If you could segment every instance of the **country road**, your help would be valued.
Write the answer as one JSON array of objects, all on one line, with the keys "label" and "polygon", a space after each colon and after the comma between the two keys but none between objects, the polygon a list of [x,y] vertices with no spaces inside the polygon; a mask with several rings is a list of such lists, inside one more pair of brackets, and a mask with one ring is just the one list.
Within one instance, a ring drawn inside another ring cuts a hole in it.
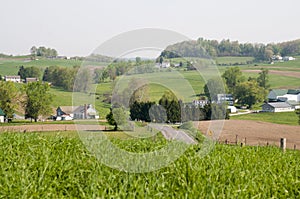
[{"label": "country road", "polygon": [[188,144],[196,144],[197,142],[183,131],[181,130],[175,130],[174,128],[167,126],[156,124],[150,124],[149,126],[158,130],[161,131],[162,135],[168,140],[176,140],[184,142]]}]

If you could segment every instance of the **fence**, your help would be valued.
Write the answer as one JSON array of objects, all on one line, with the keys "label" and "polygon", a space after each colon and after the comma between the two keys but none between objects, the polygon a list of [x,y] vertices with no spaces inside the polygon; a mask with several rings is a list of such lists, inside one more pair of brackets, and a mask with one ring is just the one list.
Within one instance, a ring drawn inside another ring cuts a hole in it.
[{"label": "fence", "polygon": [[253,139],[245,137],[240,139],[238,135],[236,135],[234,140],[231,140],[227,139],[223,140],[219,139],[218,142],[218,143],[235,145],[239,145],[242,147],[247,145],[252,146],[277,146],[281,148],[284,151],[288,148],[296,150],[299,150],[300,145],[298,144],[298,148],[297,149],[297,144],[298,142],[299,144],[300,140],[295,140],[289,141],[285,138],[281,138],[275,142],[275,140],[274,139],[270,140],[264,139],[258,140],[253,138]]}]

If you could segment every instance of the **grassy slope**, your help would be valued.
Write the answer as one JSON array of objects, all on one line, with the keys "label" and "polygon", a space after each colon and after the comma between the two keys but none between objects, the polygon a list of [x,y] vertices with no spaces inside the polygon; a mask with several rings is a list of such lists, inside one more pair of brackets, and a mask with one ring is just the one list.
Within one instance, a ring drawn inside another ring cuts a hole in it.
[{"label": "grassy slope", "polygon": [[268,122],[280,124],[297,125],[298,125],[298,118],[295,112],[283,112],[281,113],[261,113],[249,114],[233,116],[230,117],[231,120],[251,120]]},{"label": "grassy slope", "polygon": [[[149,92],[150,92],[151,100],[158,101],[166,89],[172,84],[179,92],[177,94],[179,98],[184,98],[185,101],[191,101],[197,97],[184,89],[186,85],[181,83],[183,82],[177,81],[174,78],[172,73],[165,72],[158,75],[156,74],[136,75],[137,78],[147,79],[154,82],[158,82],[162,85],[156,84],[151,84]],[[0,74],[4,75],[7,74],[16,74],[20,65],[24,65],[25,67],[34,66],[38,66],[44,69],[45,67],[54,65],[68,67],[76,65],[81,65],[82,61],[70,60],[52,60],[48,59],[32,60],[32,61],[25,58],[14,59],[6,58],[4,59],[0,59]],[[271,88],[299,88],[299,78],[276,75],[270,74],[270,80]],[[182,70],[177,73],[183,76],[188,82],[193,89],[195,94],[201,93],[203,92],[204,80],[196,71],[184,71]],[[110,83],[104,83],[97,86],[96,92],[100,94],[99,99],[95,99],[96,108],[103,114],[100,114],[103,119],[108,112],[110,105],[106,104],[102,102],[103,98],[101,94],[111,91]],[[53,104],[53,107],[72,105],[72,92],[67,92],[57,88],[52,88],[51,91],[55,96]],[[276,67],[272,68],[272,70],[298,70],[300,65],[300,56],[297,60],[288,62],[276,63]],[[219,64],[223,63],[227,64],[233,62],[242,62],[254,59],[250,57],[221,57],[216,59]],[[261,66],[256,66],[241,66],[241,69],[253,69],[257,70]],[[172,63],[178,63],[184,60],[183,58],[176,58],[171,60]],[[257,77],[257,74],[253,73],[243,73],[247,77]],[[221,75],[227,67],[222,66],[218,67]],[[84,63],[87,65],[101,65],[101,63]],[[272,67],[273,65],[262,64],[262,66]],[[84,101],[76,99],[77,101],[85,103]],[[279,65],[282,68],[278,68]]]},{"label": "grassy slope", "polygon": [[[0,194],[1,198],[27,198],[31,197],[40,198],[160,198],[282,198],[300,198],[299,182],[300,156],[299,151],[288,151],[284,154],[279,148],[267,147],[245,147],[241,148],[236,146],[217,145],[215,149],[206,156],[201,158],[196,151],[201,149],[201,145],[192,146],[177,160],[166,168],[147,173],[128,173],[113,169],[100,163],[86,148],[78,138],[71,135],[47,136],[39,134],[20,134],[11,133],[7,134],[0,134],[0,166]],[[144,153],[165,146],[166,141],[160,139],[155,142],[150,139],[143,140],[113,140],[113,143],[127,151]]]},{"label": "grassy slope", "polygon": [[51,66],[61,66],[65,67],[80,66],[82,62],[83,61],[71,60],[62,60],[42,59],[36,60],[20,59],[0,59],[0,74],[4,76],[5,75],[16,75],[18,71],[20,66],[29,67],[33,66],[40,67],[43,71],[46,67]]}]

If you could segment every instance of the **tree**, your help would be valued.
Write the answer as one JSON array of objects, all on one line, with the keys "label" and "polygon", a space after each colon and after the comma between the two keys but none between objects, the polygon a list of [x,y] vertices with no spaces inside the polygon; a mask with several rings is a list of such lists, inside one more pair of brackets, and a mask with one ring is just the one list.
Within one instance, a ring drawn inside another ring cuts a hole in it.
[{"label": "tree", "polygon": [[30,77],[34,77],[39,78],[41,75],[41,70],[37,67],[30,67],[24,68],[26,67],[22,66],[19,68],[18,75],[20,75],[21,79],[25,79]]},{"label": "tree", "polygon": [[25,118],[29,118],[34,119],[35,123],[40,115],[44,116],[51,113],[51,108],[52,96],[49,92],[50,88],[48,84],[43,84],[39,82],[33,82],[26,84],[24,87],[24,91],[26,95],[26,98],[23,104],[25,108]]},{"label": "tree", "polygon": [[172,122],[170,123],[180,122],[181,120],[181,108],[178,100],[176,96],[170,91],[166,91],[162,97],[159,101],[159,105],[160,105],[166,110],[167,114],[168,121]]},{"label": "tree", "polygon": [[243,82],[236,86],[236,97],[241,105],[248,105],[250,109],[255,103],[263,101],[264,97],[263,90],[261,89],[256,81],[245,81],[247,82]]},{"label": "tree", "polygon": [[137,57],[135,58],[136,62],[136,65],[141,65],[141,61],[142,61],[141,57]]},{"label": "tree", "polygon": [[259,76],[257,78],[258,85],[264,89],[264,98],[266,98],[266,96],[269,90],[270,86],[269,82],[268,69],[263,69],[262,67],[260,74],[259,72]]},{"label": "tree", "polygon": [[9,82],[1,81],[0,82],[0,107],[4,112],[5,113],[7,118],[13,118],[13,115],[15,111],[18,106],[18,103],[20,98],[20,94],[17,88],[13,82],[7,81]]},{"label": "tree", "polygon": [[107,120],[109,124],[114,126],[114,130],[116,131],[118,127],[118,126],[115,120],[114,119],[112,111],[112,108],[110,108],[110,110],[109,114],[106,115],[106,120]]},{"label": "tree", "polygon": [[239,67],[232,67],[227,69],[226,69],[222,76],[225,80],[225,82],[229,91],[231,94],[235,94],[235,90],[237,85],[242,82],[243,82],[245,78],[242,76],[242,72],[241,72]]},{"label": "tree", "polygon": [[110,113],[106,116],[106,118],[109,124],[114,126],[114,127],[115,132],[118,128],[118,126],[124,127],[123,128],[123,129],[127,127],[128,115],[124,107],[120,106],[121,107],[115,107],[110,109]]},{"label": "tree", "polygon": [[300,126],[300,109],[296,109],[295,112],[297,114],[298,118],[298,123]]},{"label": "tree", "polygon": [[[140,102],[145,102],[149,101],[150,98],[149,93],[149,87],[143,79],[132,78],[129,83],[128,85],[129,91],[133,92],[131,96],[130,95],[129,105],[135,102],[135,101]],[[126,93],[123,93],[123,95],[126,95]]]},{"label": "tree", "polygon": [[[139,120],[149,122],[151,122],[153,118],[152,116],[155,116],[156,112],[151,115],[150,114],[150,108],[151,110],[153,105],[154,107],[155,103],[153,102],[141,102],[135,101],[134,103],[130,104],[130,116],[132,120]],[[157,111],[157,110],[158,109],[154,110]]]},{"label": "tree", "polygon": [[205,85],[204,88],[205,97],[206,95],[210,101],[217,101],[217,95],[220,94],[224,94],[225,90],[225,86],[222,80],[218,79],[209,79]]},{"label": "tree", "polygon": [[36,58],[37,50],[36,46],[34,46],[30,49],[31,59],[35,59]]},{"label": "tree", "polygon": [[150,115],[151,122],[161,123],[165,123],[167,120],[167,115],[165,109],[161,106],[153,103],[153,104],[150,109],[149,112],[149,117]]}]

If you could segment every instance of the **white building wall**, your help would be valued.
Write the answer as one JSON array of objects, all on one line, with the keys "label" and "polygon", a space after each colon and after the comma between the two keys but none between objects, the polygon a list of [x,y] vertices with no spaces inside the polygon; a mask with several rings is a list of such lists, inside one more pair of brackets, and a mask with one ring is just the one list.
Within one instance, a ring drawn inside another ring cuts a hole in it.
[{"label": "white building wall", "polygon": [[0,123],[4,123],[4,116],[0,116]]},{"label": "white building wall", "polygon": [[290,106],[290,108],[275,108],[274,112],[289,112],[294,111],[294,108],[293,110]]},{"label": "white building wall", "polygon": [[295,101],[299,102],[298,97],[298,95],[288,94],[287,94],[282,97],[286,97],[288,100],[289,101]]}]

